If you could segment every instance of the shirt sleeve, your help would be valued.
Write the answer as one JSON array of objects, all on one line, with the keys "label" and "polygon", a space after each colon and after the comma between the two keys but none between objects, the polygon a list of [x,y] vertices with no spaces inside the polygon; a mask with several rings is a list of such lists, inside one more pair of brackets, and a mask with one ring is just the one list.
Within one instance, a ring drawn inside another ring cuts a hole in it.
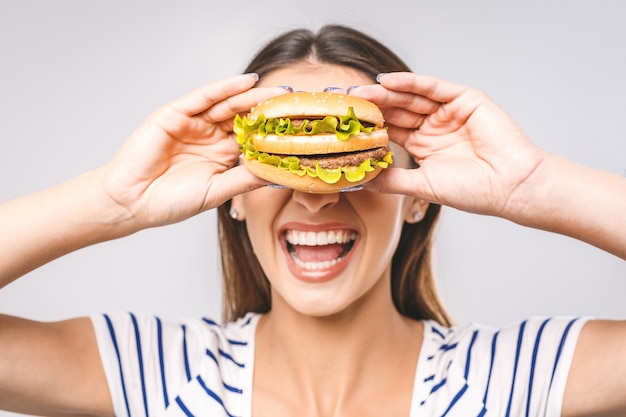
[{"label": "shirt sleeve", "polygon": [[[465,364],[475,370],[469,383],[484,390],[484,406],[487,411],[497,411],[495,415],[522,416],[560,416],[565,388],[578,336],[586,319],[559,317],[557,318],[532,318],[485,334],[476,339],[476,351],[468,354],[467,360],[472,360],[473,364]],[[479,370],[483,366],[484,372]]]},{"label": "shirt sleeve", "polygon": [[587,319],[562,317],[552,318],[537,317],[500,328],[471,325],[462,328],[444,329],[433,324],[430,339],[427,344],[431,352],[420,366],[426,367],[422,371],[426,387],[421,389],[420,409],[432,411],[431,415],[440,415],[444,413],[449,417],[466,415],[489,416],[560,416],[567,378],[580,331]]},{"label": "shirt sleeve", "polygon": [[119,417],[184,416],[243,416],[250,409],[254,346],[253,337],[258,315],[251,314],[235,322],[222,325],[207,318],[199,318],[178,323],[165,321],[153,316],[123,313],[96,315],[91,317],[94,326],[101,358],[110,389],[115,415]]},{"label": "shirt sleeve", "polygon": [[94,326],[101,358],[107,378],[116,416],[143,416],[158,415],[170,405],[172,393],[176,392],[197,373],[189,359],[191,357],[198,357],[206,343],[190,325],[166,322],[153,316],[122,313],[95,315],[91,317]]}]

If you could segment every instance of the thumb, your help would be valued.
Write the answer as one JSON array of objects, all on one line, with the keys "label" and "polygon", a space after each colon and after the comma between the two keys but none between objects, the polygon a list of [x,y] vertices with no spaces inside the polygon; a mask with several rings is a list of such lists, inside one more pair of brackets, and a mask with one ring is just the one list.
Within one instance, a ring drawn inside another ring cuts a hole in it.
[{"label": "thumb", "polygon": [[416,168],[410,169],[391,167],[384,170],[374,179],[364,185],[364,189],[374,192],[386,194],[399,194],[408,195],[424,201],[433,202],[436,200],[427,177],[420,168]]},{"label": "thumb", "polygon": [[216,207],[222,204],[236,195],[244,193],[267,185],[267,181],[261,179],[251,174],[243,165],[239,165],[227,170],[219,175],[219,180],[210,184],[205,199],[205,208],[208,209]]}]

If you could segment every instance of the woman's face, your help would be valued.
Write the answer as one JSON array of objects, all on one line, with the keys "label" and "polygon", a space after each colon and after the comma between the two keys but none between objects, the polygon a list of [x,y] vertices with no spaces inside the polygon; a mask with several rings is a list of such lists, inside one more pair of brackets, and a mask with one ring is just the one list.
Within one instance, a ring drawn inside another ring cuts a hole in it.
[{"label": "woman's face", "polygon": [[[385,291],[390,300],[389,285],[391,260],[399,239],[403,222],[412,218],[412,213],[420,209],[424,213],[427,207],[405,196],[380,194],[364,191],[328,194],[312,194],[286,189],[274,189],[265,187],[233,198],[233,206],[245,219],[253,249],[272,287],[272,310],[284,307],[293,309],[302,314],[316,316],[327,316],[339,313],[372,292]],[[260,86],[288,85],[296,90],[321,91],[326,87],[346,88],[353,85],[372,84],[370,80],[358,71],[343,67],[318,64],[302,64],[272,72],[260,80]],[[395,165],[408,166],[408,155],[395,146]]]}]

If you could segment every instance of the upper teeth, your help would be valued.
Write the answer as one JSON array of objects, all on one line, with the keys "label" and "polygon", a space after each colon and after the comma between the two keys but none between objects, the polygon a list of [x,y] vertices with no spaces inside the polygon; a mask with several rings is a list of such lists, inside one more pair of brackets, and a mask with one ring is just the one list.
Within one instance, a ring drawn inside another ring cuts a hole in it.
[{"label": "upper teeth", "polygon": [[287,242],[293,245],[302,245],[313,246],[333,244],[341,244],[346,243],[356,238],[356,234],[354,231],[346,230],[336,230],[315,232],[311,231],[288,230],[285,235]]}]

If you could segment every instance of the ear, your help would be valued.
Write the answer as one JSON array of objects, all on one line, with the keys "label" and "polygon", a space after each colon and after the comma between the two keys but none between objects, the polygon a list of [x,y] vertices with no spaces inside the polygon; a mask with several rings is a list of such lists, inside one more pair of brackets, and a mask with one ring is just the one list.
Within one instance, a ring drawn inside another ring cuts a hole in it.
[{"label": "ear", "polygon": [[404,219],[406,223],[412,224],[420,222],[424,217],[429,207],[429,203],[421,200],[413,200],[408,206],[405,215]]},{"label": "ear", "polygon": [[229,213],[231,217],[235,220],[240,221],[244,221],[246,217],[243,201],[243,197],[239,194],[231,198],[230,212]]}]

